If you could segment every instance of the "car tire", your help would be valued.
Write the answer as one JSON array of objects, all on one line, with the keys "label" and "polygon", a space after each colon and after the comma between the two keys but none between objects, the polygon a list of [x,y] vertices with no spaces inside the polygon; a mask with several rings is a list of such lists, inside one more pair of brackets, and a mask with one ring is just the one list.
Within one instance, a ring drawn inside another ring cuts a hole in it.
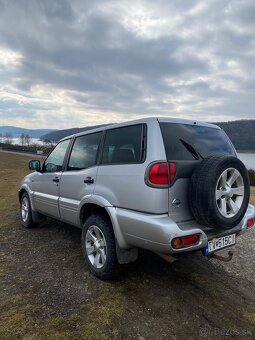
[{"label": "car tire", "polygon": [[26,228],[32,228],[36,226],[35,222],[33,220],[32,215],[31,202],[30,204],[29,194],[28,196],[27,192],[24,192],[21,198],[20,203],[20,217],[22,225]]},{"label": "car tire", "polygon": [[212,228],[222,228],[229,229],[235,227],[243,218],[248,206],[250,193],[250,185],[247,171],[243,163],[236,157],[220,155],[211,155],[201,161],[195,169],[191,177],[189,197],[190,207],[194,217],[200,224]]},{"label": "car tire", "polygon": [[83,255],[88,266],[92,274],[93,274],[100,279],[105,280],[110,279],[114,274],[116,270],[118,265],[116,253],[115,240],[114,234],[110,220],[106,216],[102,215],[90,215],[85,222],[82,231],[82,245]]}]

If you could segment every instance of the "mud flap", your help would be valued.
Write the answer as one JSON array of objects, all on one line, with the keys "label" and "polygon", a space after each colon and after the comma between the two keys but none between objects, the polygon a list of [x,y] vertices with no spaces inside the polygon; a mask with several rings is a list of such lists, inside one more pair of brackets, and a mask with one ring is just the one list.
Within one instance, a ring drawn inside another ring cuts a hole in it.
[{"label": "mud flap", "polygon": [[132,248],[126,249],[120,248],[117,242],[117,240],[115,240],[116,246],[116,251],[117,259],[119,264],[126,264],[131,262],[135,262],[137,260],[138,256],[138,249],[136,248]]}]

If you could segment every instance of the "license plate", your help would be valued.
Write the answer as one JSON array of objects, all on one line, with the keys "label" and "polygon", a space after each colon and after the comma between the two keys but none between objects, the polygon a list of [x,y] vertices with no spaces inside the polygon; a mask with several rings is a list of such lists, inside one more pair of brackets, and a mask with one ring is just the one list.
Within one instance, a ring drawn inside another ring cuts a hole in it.
[{"label": "license plate", "polygon": [[208,254],[223,248],[234,245],[236,242],[236,235],[234,234],[230,234],[232,235],[229,235],[218,238],[208,241],[208,242],[205,248],[205,253]]}]

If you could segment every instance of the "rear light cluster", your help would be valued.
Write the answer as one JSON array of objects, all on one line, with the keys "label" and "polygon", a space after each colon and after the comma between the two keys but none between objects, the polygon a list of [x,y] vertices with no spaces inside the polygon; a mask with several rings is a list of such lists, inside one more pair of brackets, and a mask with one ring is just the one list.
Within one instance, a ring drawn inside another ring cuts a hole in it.
[{"label": "rear light cluster", "polygon": [[166,186],[171,185],[174,181],[176,174],[176,167],[175,163],[171,162],[158,162],[152,164],[149,169],[147,177],[147,184],[155,186]]},{"label": "rear light cluster", "polygon": [[198,244],[200,240],[200,238],[199,234],[192,234],[194,235],[189,235],[181,237],[175,238],[173,239],[171,243],[173,248],[176,249],[184,248],[189,246]]},{"label": "rear light cluster", "polygon": [[252,219],[248,219],[246,226],[246,229],[248,229],[252,228],[255,224],[255,218],[250,218]]}]

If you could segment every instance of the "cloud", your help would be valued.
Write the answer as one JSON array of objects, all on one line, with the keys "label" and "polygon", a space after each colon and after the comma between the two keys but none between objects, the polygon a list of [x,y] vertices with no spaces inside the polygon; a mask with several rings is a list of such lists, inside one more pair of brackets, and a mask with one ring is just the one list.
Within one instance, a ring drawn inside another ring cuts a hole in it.
[{"label": "cloud", "polygon": [[75,18],[72,8],[68,1],[64,0],[40,0],[38,1],[40,8],[41,6],[42,11],[47,18],[55,19],[60,20],[66,22],[73,21]]},{"label": "cloud", "polygon": [[184,2],[163,0],[157,1],[94,1],[40,0],[14,1],[1,0],[0,5],[0,123],[18,124],[23,126],[64,127],[120,121],[151,115],[170,116],[211,121],[255,117],[253,95],[255,91],[254,72],[255,38],[255,6],[253,0],[224,2],[214,0],[202,1],[188,0]]}]

